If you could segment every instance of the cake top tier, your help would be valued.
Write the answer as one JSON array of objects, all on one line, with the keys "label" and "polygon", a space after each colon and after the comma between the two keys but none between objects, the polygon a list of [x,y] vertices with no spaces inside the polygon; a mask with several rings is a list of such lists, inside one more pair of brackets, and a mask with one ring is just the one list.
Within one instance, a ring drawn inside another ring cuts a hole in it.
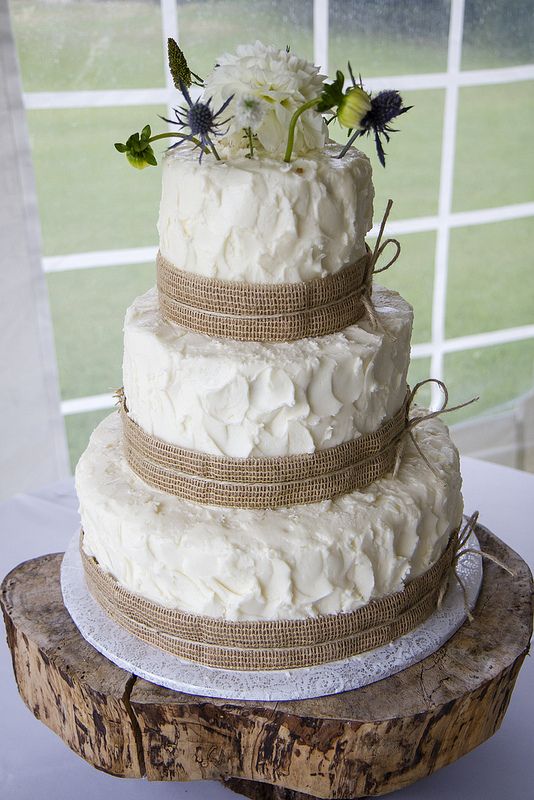
[{"label": "cake top tier", "polygon": [[204,160],[200,167],[191,151],[172,150],[163,159],[162,193],[158,225],[161,255],[179,269],[218,279],[262,283],[296,282],[332,274],[348,264],[354,263],[365,254],[365,236],[372,226],[374,193],[369,158],[353,147],[342,160],[335,157],[341,147],[330,143],[324,150],[298,157],[288,164],[269,157],[256,158],[238,157],[228,161]]}]

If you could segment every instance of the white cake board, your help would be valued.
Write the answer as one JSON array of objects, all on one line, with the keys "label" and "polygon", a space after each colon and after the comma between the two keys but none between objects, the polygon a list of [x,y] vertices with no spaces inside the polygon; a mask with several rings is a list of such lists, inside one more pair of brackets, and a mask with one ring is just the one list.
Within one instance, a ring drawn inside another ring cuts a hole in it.
[{"label": "white cake board", "polygon": [[[307,699],[353,690],[390,676],[426,658],[438,649],[461,627],[466,617],[463,593],[458,581],[451,580],[441,607],[417,628],[387,645],[354,657],[320,666],[279,671],[235,671],[206,667],[168,654],[142,641],[112,620],[95,601],[87,589],[79,551],[79,532],[76,532],[62,560],[61,585],[65,606],[84,639],[116,665],[150,682],[185,693],[223,699],[266,701],[277,701]],[[465,586],[470,610],[474,609],[482,581],[482,559],[477,555],[466,554],[459,559],[457,571]],[[473,533],[465,547],[481,550],[476,537]]]}]

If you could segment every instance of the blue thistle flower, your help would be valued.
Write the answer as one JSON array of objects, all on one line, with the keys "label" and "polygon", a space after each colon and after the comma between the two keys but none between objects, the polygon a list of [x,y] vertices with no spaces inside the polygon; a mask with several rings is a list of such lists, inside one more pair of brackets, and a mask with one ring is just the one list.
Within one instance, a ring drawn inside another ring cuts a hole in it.
[{"label": "blue thistle flower", "polygon": [[387,143],[389,142],[391,133],[397,132],[397,129],[391,127],[389,123],[394,119],[410,110],[412,106],[407,107],[403,105],[403,99],[397,90],[385,90],[380,92],[374,97],[371,98],[371,108],[361,121],[358,135],[368,134],[373,133],[374,135],[377,152],[381,165],[385,167],[385,153],[380,137],[383,136]]},{"label": "blue thistle flower", "polygon": [[[357,138],[364,135],[374,134],[375,144],[379,160],[382,166],[385,167],[385,153],[381,139],[382,136],[389,143],[391,133],[398,132],[390,124],[394,119],[410,110],[412,106],[404,107],[402,95],[396,90],[383,90],[375,96],[367,95],[370,106],[363,113],[358,123],[353,126],[358,129],[353,133],[349,130],[349,140],[338,157],[342,158]],[[349,61],[348,67],[353,89],[349,90],[348,94],[358,88],[363,91],[361,75],[359,77],[359,84],[357,84]]]},{"label": "blue thistle flower", "polygon": [[210,106],[211,100],[205,102],[197,101],[193,102],[185,84],[180,79],[180,89],[187,103],[187,108],[173,109],[177,120],[172,120],[162,117],[163,120],[171,124],[177,124],[180,129],[189,128],[189,134],[168,149],[172,149],[184,141],[193,141],[196,147],[200,147],[199,163],[201,163],[203,155],[207,150],[211,150],[216,158],[220,160],[212,139],[223,135],[228,131],[222,131],[221,127],[228,123],[231,117],[221,121],[216,120],[227,107],[233,98],[232,94],[215,113]]}]

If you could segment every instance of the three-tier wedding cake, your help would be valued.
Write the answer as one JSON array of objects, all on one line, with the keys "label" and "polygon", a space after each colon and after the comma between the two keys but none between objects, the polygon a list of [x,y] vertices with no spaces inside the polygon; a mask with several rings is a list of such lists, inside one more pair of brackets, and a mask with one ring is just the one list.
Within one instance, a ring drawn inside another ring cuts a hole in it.
[{"label": "three-tier wedding cake", "polygon": [[[158,286],[135,299],[125,314],[123,388],[118,409],[96,428],[75,472],[83,527],[82,550],[89,586],[108,613],[143,639],[172,652],[210,665],[252,669],[307,665],[360,652],[376,639],[360,638],[363,630],[386,629],[376,644],[412,628],[434,609],[451,560],[451,543],[462,519],[462,502],[458,455],[443,422],[415,408],[407,385],[413,310],[397,292],[371,285],[372,274],[388,256],[383,241],[372,252],[364,240],[372,225],[374,192],[368,156],[329,142],[323,115],[330,112],[357,132],[374,132],[380,145],[379,104],[358,85],[328,92],[317,70],[295,55],[257,44],[221,58],[198,101],[190,98],[187,65],[175,77],[188,103],[177,115],[179,146],[164,154],[159,222]],[[132,159],[153,163],[150,128],[122,147]]]}]

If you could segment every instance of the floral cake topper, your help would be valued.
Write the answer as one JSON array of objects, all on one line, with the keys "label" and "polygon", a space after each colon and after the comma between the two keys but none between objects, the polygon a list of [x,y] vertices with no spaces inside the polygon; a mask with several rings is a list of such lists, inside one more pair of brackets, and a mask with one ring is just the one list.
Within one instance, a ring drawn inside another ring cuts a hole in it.
[{"label": "floral cake topper", "polygon": [[[396,90],[385,90],[373,95],[364,89],[361,78],[356,82],[350,63],[348,67],[350,79],[347,86],[344,74],[338,69],[334,80],[330,84],[312,63],[293,54],[288,46],[284,51],[258,42],[251,44],[238,46],[235,54],[224,54],[204,81],[191,70],[182,51],[173,39],[168,39],[169,68],[175,85],[184,98],[185,105],[174,110],[174,119],[161,118],[177,129],[154,135],[147,124],[141,132],[132,134],[125,143],[116,143],[115,148],[125,155],[132,165],[139,169],[158,164],[151,143],[164,138],[176,139],[169,149],[188,143],[198,150],[200,163],[207,153],[218,160],[240,157],[268,156],[289,163],[293,157],[322,150],[329,140],[328,126],[334,119],[348,131],[348,141],[336,156],[341,159],[358,137],[372,134],[380,163],[385,166],[384,139],[387,143],[395,129],[391,127],[392,121],[410,109]],[[190,89],[194,85],[203,89],[202,94],[193,100]]]}]

